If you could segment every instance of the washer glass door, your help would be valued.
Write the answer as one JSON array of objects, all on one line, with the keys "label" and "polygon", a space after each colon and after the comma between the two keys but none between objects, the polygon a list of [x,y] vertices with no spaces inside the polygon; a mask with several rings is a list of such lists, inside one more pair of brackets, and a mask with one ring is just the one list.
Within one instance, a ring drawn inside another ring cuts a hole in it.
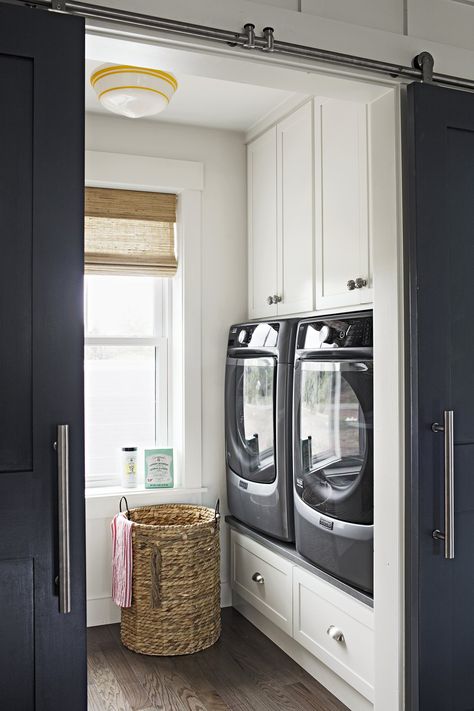
[{"label": "washer glass door", "polygon": [[269,356],[256,356],[243,358],[228,358],[226,377],[226,426],[227,458],[229,466],[236,474],[248,480],[263,483],[272,483],[275,478],[275,413],[276,387],[276,358]]},{"label": "washer glass door", "polygon": [[299,459],[296,463],[296,489],[303,501],[317,511],[337,519],[355,523],[373,523],[373,448],[372,433],[373,411],[373,361],[302,361],[297,371],[296,386],[299,390],[299,420],[297,424],[297,434],[300,444]]}]

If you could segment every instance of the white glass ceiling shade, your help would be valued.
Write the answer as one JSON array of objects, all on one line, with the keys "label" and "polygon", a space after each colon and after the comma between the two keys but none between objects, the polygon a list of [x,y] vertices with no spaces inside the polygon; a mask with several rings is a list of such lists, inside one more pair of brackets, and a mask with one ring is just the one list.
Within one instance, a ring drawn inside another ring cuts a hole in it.
[{"label": "white glass ceiling shade", "polygon": [[126,65],[118,65],[104,64],[97,68],[91,76],[90,81],[101,104],[110,111],[132,118],[139,118],[154,115],[165,109],[178,87],[177,79],[171,74],[160,70]]}]

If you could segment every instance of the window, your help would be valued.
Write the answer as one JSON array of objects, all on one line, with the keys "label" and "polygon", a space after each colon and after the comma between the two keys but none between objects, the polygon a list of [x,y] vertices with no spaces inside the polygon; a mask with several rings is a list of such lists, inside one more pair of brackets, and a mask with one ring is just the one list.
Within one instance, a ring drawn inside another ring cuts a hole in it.
[{"label": "window", "polygon": [[144,469],[139,457],[145,447],[170,446],[168,427],[168,331],[170,299],[170,279],[176,272],[175,228],[177,199],[175,194],[87,187],[85,193],[85,426],[86,482],[87,486],[103,486],[120,484],[119,454],[122,447],[137,446],[139,451],[138,471],[139,481]]},{"label": "window", "polygon": [[[145,276],[87,275],[85,279],[85,426],[86,486],[107,486],[120,484],[119,469],[119,452],[123,446],[137,446],[142,451],[144,447],[171,446],[168,434],[168,367],[169,279]],[[144,468],[139,458],[139,483]]]}]

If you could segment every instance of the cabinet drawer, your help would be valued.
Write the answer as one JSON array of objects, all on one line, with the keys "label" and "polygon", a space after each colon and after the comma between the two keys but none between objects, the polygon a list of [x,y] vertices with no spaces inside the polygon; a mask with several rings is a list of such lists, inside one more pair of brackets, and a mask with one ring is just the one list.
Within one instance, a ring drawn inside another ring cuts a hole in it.
[{"label": "cabinet drawer", "polygon": [[[307,572],[295,567],[293,573],[293,637],[301,644],[369,700],[373,702],[374,659],[373,620],[373,611],[363,604]],[[329,635],[330,630],[334,633],[340,632],[344,637],[338,641]]]},{"label": "cabinet drawer", "polygon": [[292,631],[292,564],[257,543],[251,539],[233,530],[231,534],[231,581],[232,587],[239,595],[250,603],[259,611],[284,631],[291,635]]}]

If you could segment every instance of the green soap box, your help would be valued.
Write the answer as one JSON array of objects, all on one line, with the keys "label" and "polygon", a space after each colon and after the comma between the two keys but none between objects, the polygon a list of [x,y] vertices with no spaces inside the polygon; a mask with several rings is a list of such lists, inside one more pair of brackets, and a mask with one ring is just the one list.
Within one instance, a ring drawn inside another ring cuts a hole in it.
[{"label": "green soap box", "polygon": [[145,489],[152,489],[173,488],[174,484],[173,459],[173,448],[159,448],[157,449],[145,449],[144,453],[145,471]]}]

